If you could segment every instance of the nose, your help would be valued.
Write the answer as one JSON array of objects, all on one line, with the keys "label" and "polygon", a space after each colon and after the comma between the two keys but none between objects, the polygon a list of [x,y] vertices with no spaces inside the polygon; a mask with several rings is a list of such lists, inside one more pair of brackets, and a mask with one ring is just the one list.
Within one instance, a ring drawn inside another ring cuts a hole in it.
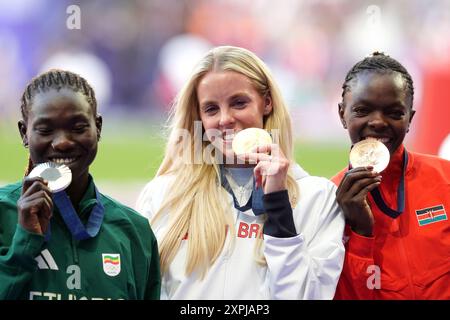
[{"label": "nose", "polygon": [[69,134],[65,132],[59,132],[54,138],[51,144],[53,149],[59,151],[66,151],[71,149],[74,147],[75,143],[71,138],[70,134]]},{"label": "nose", "polygon": [[372,112],[369,119],[368,123],[369,127],[370,127],[377,130],[387,127],[387,123],[382,113],[383,112]]},{"label": "nose", "polygon": [[232,126],[234,124],[235,120],[231,111],[226,108],[223,108],[223,110],[221,110],[220,118],[219,122],[219,126],[224,128],[228,128]]}]

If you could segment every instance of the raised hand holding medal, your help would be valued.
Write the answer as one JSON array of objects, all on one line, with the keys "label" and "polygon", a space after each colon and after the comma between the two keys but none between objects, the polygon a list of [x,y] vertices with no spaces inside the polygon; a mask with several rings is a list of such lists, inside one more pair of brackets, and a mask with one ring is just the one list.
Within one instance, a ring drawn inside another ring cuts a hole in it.
[{"label": "raised hand holding medal", "polygon": [[373,232],[374,217],[367,201],[367,197],[368,193],[377,188],[381,183],[382,178],[380,174],[388,165],[390,158],[389,151],[382,142],[372,138],[367,138],[354,144],[350,152],[349,159],[351,168],[346,173],[338,188],[336,195],[337,200],[344,212],[347,223],[351,226],[353,231],[364,236],[371,236]]},{"label": "raised hand holding medal", "polygon": [[[49,162],[40,164],[33,169],[27,179],[32,179],[38,177],[44,179],[47,183],[47,187],[52,193],[52,199],[58,208],[65,223],[75,239],[82,240],[93,237],[98,234],[103,218],[104,212],[104,208],[99,199],[99,194],[96,189],[97,203],[92,210],[92,211],[86,226],[81,222],[69,198],[64,190],[69,186],[72,180],[71,170],[66,165]],[[46,240],[49,241],[51,234],[50,228],[46,228],[42,233],[46,233]]]},{"label": "raised hand holding medal", "polygon": [[265,129],[255,128],[247,128],[237,133],[233,141],[232,146],[234,153],[239,157],[243,159],[247,162],[256,164],[254,171],[257,186],[262,186],[265,194],[287,189],[287,172],[289,168],[289,163],[278,144],[273,143],[271,135]]}]

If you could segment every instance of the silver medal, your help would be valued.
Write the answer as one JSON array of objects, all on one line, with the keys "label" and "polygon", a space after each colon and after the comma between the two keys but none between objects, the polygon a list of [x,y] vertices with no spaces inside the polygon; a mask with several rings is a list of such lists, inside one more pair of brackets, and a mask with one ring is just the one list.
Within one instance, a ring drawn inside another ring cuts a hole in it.
[{"label": "silver medal", "polygon": [[70,168],[63,164],[58,164],[51,162],[43,163],[38,165],[33,169],[29,175],[29,177],[34,177],[38,176],[48,181],[48,186],[50,190],[54,193],[61,191],[65,189],[70,185],[72,178],[72,174]]}]

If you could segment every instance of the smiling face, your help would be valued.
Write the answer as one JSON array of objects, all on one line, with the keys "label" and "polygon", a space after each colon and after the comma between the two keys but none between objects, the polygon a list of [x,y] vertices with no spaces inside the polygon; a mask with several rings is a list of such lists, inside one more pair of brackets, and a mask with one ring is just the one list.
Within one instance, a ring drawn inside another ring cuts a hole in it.
[{"label": "smiling face", "polygon": [[97,145],[101,130],[102,120],[100,116],[96,116],[93,109],[87,101],[83,94],[69,89],[63,88],[58,91],[54,89],[37,93],[33,98],[28,108],[28,119],[19,121],[19,129],[23,140],[29,147],[30,156],[33,163],[37,164],[50,161],[67,165],[72,171],[73,181],[87,181],[89,168],[97,153]]},{"label": "smiling face", "polygon": [[235,134],[240,131],[247,128],[263,128],[264,121],[264,117],[270,114],[272,110],[272,102],[270,96],[262,96],[255,88],[249,78],[242,74],[231,71],[212,71],[203,76],[199,82],[196,91],[199,104],[199,110],[200,118],[209,140],[212,141],[213,145],[227,158],[234,157],[234,154],[231,148],[231,144]]},{"label": "smiling face", "polygon": [[353,144],[370,137],[375,138],[384,143],[392,155],[400,145],[401,145],[408,130],[415,112],[412,108],[411,103],[411,98],[405,88],[405,81],[399,73],[395,72],[386,73],[366,72],[357,76],[350,88],[344,95],[343,102],[339,106],[339,114],[344,128],[348,129],[350,138]]}]

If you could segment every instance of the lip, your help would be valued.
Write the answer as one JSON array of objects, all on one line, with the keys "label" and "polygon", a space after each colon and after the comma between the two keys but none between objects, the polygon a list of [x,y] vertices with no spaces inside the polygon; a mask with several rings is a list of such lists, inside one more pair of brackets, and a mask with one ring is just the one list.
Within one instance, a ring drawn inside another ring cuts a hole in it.
[{"label": "lip", "polygon": [[63,164],[68,166],[76,162],[80,158],[79,156],[71,155],[58,155],[54,156],[51,156],[47,157],[48,161],[53,162],[59,164]]},{"label": "lip", "polygon": [[391,143],[392,139],[391,137],[375,135],[368,135],[364,137],[361,140],[371,139],[375,139],[381,142],[386,145],[387,144]]}]

